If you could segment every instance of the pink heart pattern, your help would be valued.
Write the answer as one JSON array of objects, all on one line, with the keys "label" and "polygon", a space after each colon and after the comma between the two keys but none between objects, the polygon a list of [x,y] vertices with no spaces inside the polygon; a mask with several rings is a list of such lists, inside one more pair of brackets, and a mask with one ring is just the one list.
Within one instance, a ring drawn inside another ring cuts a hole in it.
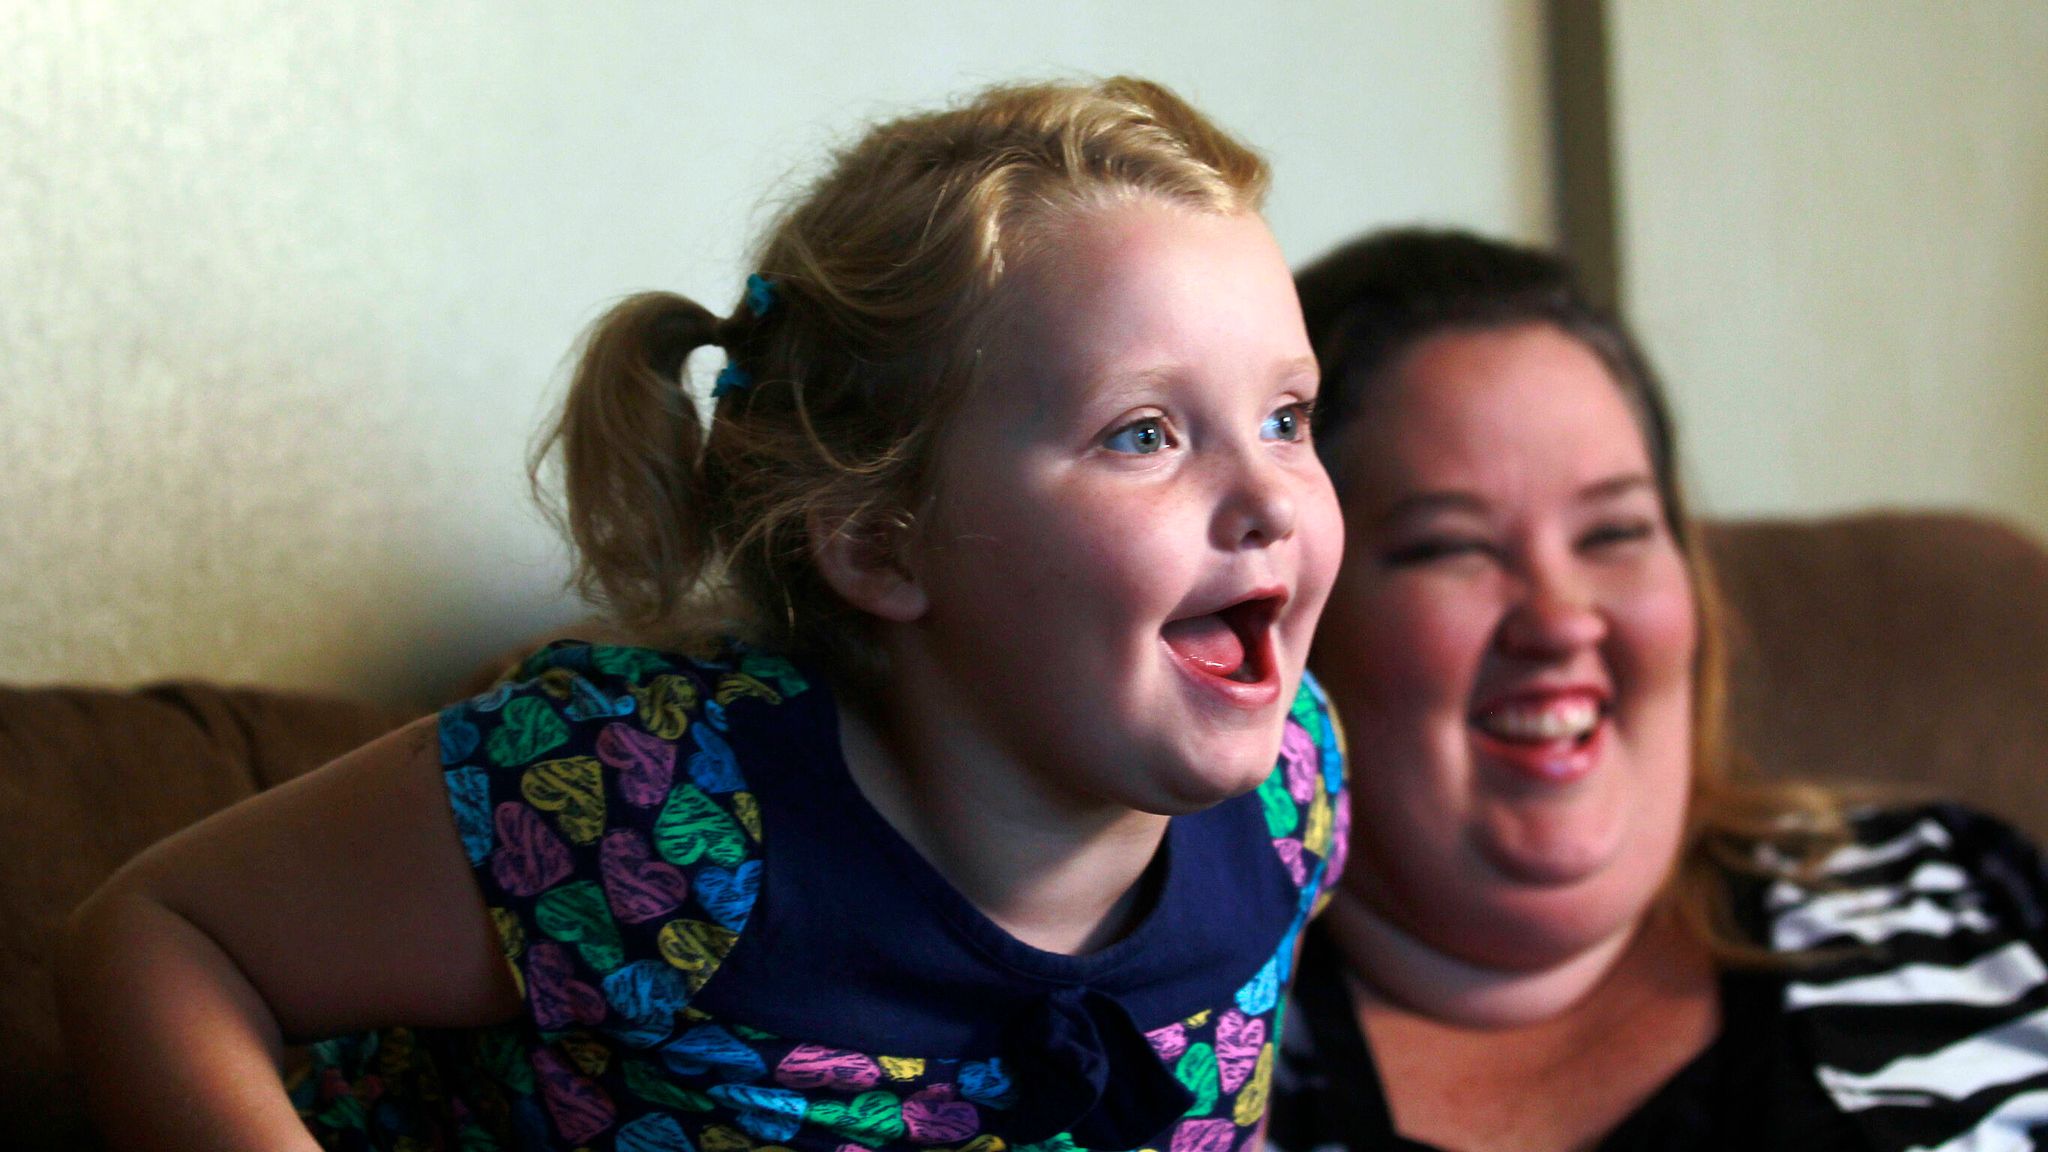
[{"label": "pink heart pattern", "polygon": [[1177,1022],[1146,1032],[1146,1040],[1162,1061],[1169,1063],[1176,1061],[1187,1050],[1189,1043],[1187,1030],[1184,1024]]},{"label": "pink heart pattern", "polygon": [[824,1089],[857,1092],[873,1087],[881,1078],[881,1068],[876,1060],[861,1053],[800,1043],[776,1067],[776,1079],[785,1086],[796,1089]]},{"label": "pink heart pattern", "polygon": [[1249,1017],[1235,1008],[1223,1013],[1217,1024],[1215,1047],[1222,1089],[1227,1093],[1235,1093],[1241,1089],[1255,1068],[1267,1035],[1267,1025],[1264,1017]]},{"label": "pink heart pattern", "polygon": [[1175,1129],[1169,1148],[1171,1152],[1229,1152],[1236,1139],[1238,1128],[1231,1119],[1195,1119],[1182,1121]]},{"label": "pink heart pattern", "polygon": [[664,801],[673,782],[677,751],[675,744],[624,722],[609,723],[599,732],[596,742],[596,754],[601,763],[618,771],[620,793],[629,803],[641,808],[656,807]]},{"label": "pink heart pattern", "polygon": [[1305,729],[1298,725],[1291,724],[1284,727],[1280,757],[1285,773],[1285,778],[1288,794],[1299,804],[1305,805],[1311,803],[1318,789],[1318,777],[1320,773],[1320,760],[1313,739]]},{"label": "pink heart pattern", "polygon": [[507,802],[499,805],[493,814],[498,843],[490,857],[492,873],[499,886],[513,896],[535,896],[572,875],[574,867],[568,847],[549,825],[549,821],[533,807]]},{"label": "pink heart pattern", "polygon": [[680,869],[654,858],[651,848],[640,834],[630,829],[618,829],[606,834],[602,842],[600,868],[605,893],[614,915],[621,921],[637,924],[659,919],[681,906],[689,892],[689,881]]},{"label": "pink heart pattern", "polygon": [[1273,840],[1273,845],[1292,881],[1298,887],[1305,885],[1308,877],[1309,864],[1302,845],[1298,839],[1290,838],[1281,838]]},{"label": "pink heart pattern", "polygon": [[599,1085],[576,1071],[550,1048],[540,1048],[533,1053],[532,1062],[539,1081],[541,1095],[558,1132],[574,1145],[586,1143],[611,1127],[616,1117],[616,1109],[612,1101]]},{"label": "pink heart pattern", "polygon": [[[1332,842],[1327,862],[1327,874],[1332,877],[1341,876],[1347,863],[1352,823],[1350,797],[1349,792],[1339,792],[1334,800],[1333,833]],[[1330,887],[1326,884],[1323,889],[1326,895]]]},{"label": "pink heart pattern", "polygon": [[973,1104],[957,1099],[957,1088],[953,1083],[936,1084],[910,1096],[903,1104],[903,1118],[910,1140],[920,1144],[940,1144],[966,1140],[980,1131],[980,1114]]},{"label": "pink heart pattern", "polygon": [[527,952],[526,967],[527,998],[536,1024],[543,1030],[556,1031],[578,1024],[594,1026],[604,1021],[607,1011],[606,1001],[597,989],[576,978],[574,966],[566,950],[552,940],[533,943]]}]

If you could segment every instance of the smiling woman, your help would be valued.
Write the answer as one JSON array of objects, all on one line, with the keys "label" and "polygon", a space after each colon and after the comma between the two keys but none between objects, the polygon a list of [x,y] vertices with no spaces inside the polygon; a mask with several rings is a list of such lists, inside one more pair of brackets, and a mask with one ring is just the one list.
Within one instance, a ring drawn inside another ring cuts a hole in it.
[{"label": "smiling woman", "polygon": [[2048,881],[2033,847],[1991,820],[1953,808],[1847,814],[1827,791],[1745,778],[1725,745],[1717,600],[1680,492],[1673,437],[1655,377],[1623,326],[1588,304],[1566,265],[1546,254],[1461,234],[1401,231],[1365,239],[1302,272],[1297,282],[1325,376],[1317,443],[1335,478],[1348,533],[1344,561],[1311,659],[1347,724],[1357,800],[1350,868],[1306,947],[1272,1135],[1281,1148],[1651,1149],[1932,1147],[1966,1134],[2018,1148],[2043,1117],[2048,1067],[2024,1052],[2048,1041],[2048,967],[2041,960]]},{"label": "smiling woman", "polygon": [[1552,326],[1437,335],[1416,348],[1327,450],[1346,460],[1351,544],[1317,662],[1338,696],[1356,759],[1379,769],[1360,778],[1360,943],[1388,953],[1378,965],[1408,1003],[1426,1002],[1442,983],[1382,936],[1394,923],[1441,955],[1527,977],[1490,982],[1430,1008],[1478,1024],[1509,1023],[1555,1011],[1558,997],[1576,997],[1578,976],[1623,946],[1676,851],[1684,823],[1695,613],[1684,560],[1663,521],[1647,454],[1628,406],[1594,353]]}]

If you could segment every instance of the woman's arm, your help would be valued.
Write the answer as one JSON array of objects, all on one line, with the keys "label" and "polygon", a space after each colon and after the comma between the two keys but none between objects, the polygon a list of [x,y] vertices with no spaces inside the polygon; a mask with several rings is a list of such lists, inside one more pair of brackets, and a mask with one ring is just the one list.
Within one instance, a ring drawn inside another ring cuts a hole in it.
[{"label": "woman's arm", "polygon": [[228,809],[150,849],[123,869],[74,913],[59,953],[59,994],[69,1047],[104,1135],[115,1149],[267,1149],[314,1148],[285,1094],[277,1065],[283,1042],[397,1023],[464,1027],[503,1020],[517,1012],[520,1002],[457,834],[441,778],[435,720],[416,722],[307,775]]}]

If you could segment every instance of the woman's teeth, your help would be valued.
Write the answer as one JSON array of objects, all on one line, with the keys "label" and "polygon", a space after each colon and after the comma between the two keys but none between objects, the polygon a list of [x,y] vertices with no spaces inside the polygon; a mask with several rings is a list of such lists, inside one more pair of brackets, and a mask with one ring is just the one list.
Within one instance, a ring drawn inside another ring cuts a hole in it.
[{"label": "woman's teeth", "polygon": [[1564,740],[1580,740],[1590,734],[1600,722],[1601,708],[1597,701],[1583,696],[1535,703],[1503,705],[1489,710],[1477,718],[1476,725],[1490,735],[1503,740],[1526,743],[1549,743]]}]

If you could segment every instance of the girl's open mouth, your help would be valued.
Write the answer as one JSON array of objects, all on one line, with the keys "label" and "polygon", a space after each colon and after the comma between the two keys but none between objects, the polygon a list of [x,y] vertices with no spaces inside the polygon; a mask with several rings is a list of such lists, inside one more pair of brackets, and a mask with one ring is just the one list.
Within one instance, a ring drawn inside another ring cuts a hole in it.
[{"label": "girl's open mouth", "polygon": [[1284,602],[1284,595],[1250,597],[1212,613],[1169,621],[1162,629],[1162,637],[1170,651],[1186,666],[1201,675],[1248,685],[1264,683],[1275,675],[1271,637],[1272,627]]}]

